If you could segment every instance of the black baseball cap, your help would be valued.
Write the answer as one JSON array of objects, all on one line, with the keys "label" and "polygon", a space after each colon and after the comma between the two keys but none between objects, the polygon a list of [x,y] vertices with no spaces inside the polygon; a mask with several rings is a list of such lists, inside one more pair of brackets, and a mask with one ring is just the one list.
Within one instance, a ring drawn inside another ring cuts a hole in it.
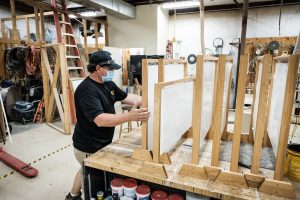
[{"label": "black baseball cap", "polygon": [[97,51],[93,53],[92,53],[89,59],[89,63],[87,67],[89,69],[87,70],[91,72],[95,71],[96,67],[96,65],[105,66],[107,66],[109,69],[116,70],[121,68],[121,66],[115,63],[110,53],[106,51],[100,50],[101,51]]}]

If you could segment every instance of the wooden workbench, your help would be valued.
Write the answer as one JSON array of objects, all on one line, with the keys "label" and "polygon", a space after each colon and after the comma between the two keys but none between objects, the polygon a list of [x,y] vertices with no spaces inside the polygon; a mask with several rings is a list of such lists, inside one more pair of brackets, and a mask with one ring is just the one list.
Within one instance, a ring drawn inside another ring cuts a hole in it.
[{"label": "wooden workbench", "polygon": [[[134,129],[131,133],[123,134],[123,137],[97,152],[85,160],[85,166],[103,170],[109,172],[142,180],[170,187],[195,193],[216,198],[225,199],[285,199],[280,197],[259,192],[252,188],[242,188],[240,187],[227,185],[219,182],[214,182],[197,178],[180,175],[178,173],[183,163],[188,163],[191,161],[192,149],[190,145],[192,142],[190,138],[184,139],[183,143],[177,148],[173,150],[170,157],[172,162],[170,165],[165,165],[166,170],[168,175],[168,179],[160,178],[152,174],[147,174],[141,171],[143,165],[143,161],[131,158],[131,155],[134,149],[140,148],[141,140],[141,129]],[[300,184],[293,183],[297,192],[297,199],[300,198]],[[221,167],[225,168],[229,167],[229,163],[222,161],[220,163]],[[200,163],[206,163],[206,159],[201,157]],[[264,173],[267,176],[271,176],[267,169]],[[250,171],[241,167],[240,167],[239,171]]]}]

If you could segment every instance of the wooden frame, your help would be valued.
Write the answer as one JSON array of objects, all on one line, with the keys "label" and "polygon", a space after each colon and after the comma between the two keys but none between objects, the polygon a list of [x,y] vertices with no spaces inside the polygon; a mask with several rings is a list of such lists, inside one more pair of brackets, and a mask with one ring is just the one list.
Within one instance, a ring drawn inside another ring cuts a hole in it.
[{"label": "wooden frame", "polygon": [[[170,158],[169,157],[169,152],[160,152],[160,147],[161,143],[160,140],[161,136],[161,132],[160,127],[161,127],[160,123],[161,119],[161,97],[162,89],[168,86],[174,85],[182,83],[195,81],[196,77],[191,77],[183,79],[174,81],[167,82],[163,82],[155,84],[155,96],[154,117],[154,133],[153,154],[153,162],[158,163],[163,163],[170,164],[171,162]],[[193,95],[193,99],[195,99],[195,92]],[[185,133],[182,133],[183,137]]]},{"label": "wooden frame", "polygon": [[[201,124],[201,120],[202,100],[202,92],[204,64],[205,61],[211,61],[216,62],[215,74],[214,89],[213,106],[212,119],[214,119],[215,118],[214,113],[216,101],[216,85],[217,81],[218,63],[219,59],[217,57],[203,56],[197,56],[196,77],[194,91],[195,89],[194,94],[198,94],[199,95],[195,95],[195,98],[193,102],[194,103],[193,108],[194,108],[193,117],[192,127],[193,137],[193,142],[192,149],[193,147],[192,159],[192,163],[194,164],[198,164],[199,162],[200,140],[200,130],[201,128],[199,124]],[[213,133],[214,126],[213,122],[212,124],[209,132]]]},{"label": "wooden frame", "polygon": [[247,80],[247,72],[249,57],[244,55],[243,54],[240,58],[240,63],[238,81],[239,85],[238,86],[236,104],[235,116],[234,131],[232,143],[232,152],[236,152],[234,154],[232,153],[231,157],[231,161],[230,170],[237,173],[239,154],[240,146],[242,130],[244,106],[245,93]]},{"label": "wooden frame", "polygon": [[[164,71],[165,65],[170,64],[183,64],[184,66],[184,73],[183,77],[188,77],[187,61],[185,60],[169,59],[143,59],[142,62],[142,78],[143,76],[142,83],[142,107],[148,107],[148,68],[153,66],[154,65],[158,67],[158,72],[157,76],[158,78],[158,82],[164,82],[165,78],[165,74]],[[148,161],[152,161],[152,154],[151,150],[148,149],[148,122],[143,122],[142,127],[142,142],[141,140],[142,145],[141,149],[135,149],[133,152],[132,157],[138,159]]]},{"label": "wooden frame", "polygon": [[[227,57],[224,55],[220,55],[219,59],[219,63],[217,75],[217,94],[221,94],[219,99],[218,97],[215,105],[215,111],[216,115],[214,118],[214,126],[213,141],[212,158],[211,162],[212,166],[218,166],[219,164],[219,152],[221,137],[221,132],[224,133],[226,127],[226,125],[223,131],[222,129],[222,116],[223,112],[222,111],[223,107],[223,103],[224,85],[225,77],[226,63],[229,62],[233,63],[233,58],[231,57]],[[226,120],[228,120],[228,102],[227,100],[226,117],[225,115]],[[231,67],[229,74],[229,83],[228,87],[230,88],[230,79],[232,71]],[[227,96],[230,96],[230,93],[228,92]],[[224,123],[227,124],[227,121]]]},{"label": "wooden frame", "polygon": [[[297,73],[298,68],[299,64],[299,55],[290,55],[292,56],[288,56],[284,57],[285,56],[277,57],[273,58],[274,73],[276,70],[276,64],[277,62],[288,61],[287,81],[286,86],[284,97],[283,105],[282,116],[280,127],[277,153],[276,160],[274,175],[274,179],[276,180],[280,180],[280,182],[283,178],[283,173],[285,158],[287,147],[288,138],[290,127],[293,104],[295,85],[296,85]],[[273,83],[273,76],[272,79],[271,86]]]},{"label": "wooden frame", "polygon": [[[201,179],[205,179],[216,182],[221,182],[226,184],[244,188],[254,187],[260,192],[290,198],[295,198],[295,192],[291,183],[282,181],[284,161],[285,161],[286,147],[289,132],[295,86],[299,61],[299,56],[294,55],[288,56],[274,57],[272,63],[272,56],[266,55],[258,59],[263,63],[262,79],[258,107],[258,112],[254,145],[254,151],[252,159],[252,166],[250,174],[247,170],[240,173],[242,169],[238,167],[239,150],[241,138],[241,128],[244,100],[244,93],[246,88],[247,74],[248,56],[240,56],[241,63],[239,75],[238,96],[237,100],[235,126],[234,130],[232,150],[232,158],[230,164],[230,170],[212,166],[192,164],[184,164],[179,173],[181,175],[193,177],[197,177]],[[271,88],[269,88],[270,84],[271,68],[274,75],[276,68],[276,62],[288,61],[289,59],[288,66],[286,91],[284,95],[283,112],[280,127],[279,141],[276,160],[276,163],[273,178],[270,173],[266,176],[259,175],[260,153],[262,149],[263,138],[266,131],[266,119],[268,120],[270,108],[271,96],[268,92],[272,93],[273,85],[273,75],[271,81]]]},{"label": "wooden frame", "polygon": [[[61,44],[55,44],[51,45],[46,45],[41,48],[42,66],[43,79],[44,97],[45,105],[46,121],[48,125],[63,133],[67,134],[71,134],[70,118],[69,91],[70,88],[68,78],[66,58],[66,49],[65,45]],[[46,47],[48,46],[57,47],[55,68],[53,74],[49,62]],[[53,124],[53,116],[57,106],[57,108],[64,128],[63,129]],[[60,94],[62,94],[62,99],[61,101]],[[61,80],[59,82],[59,76]]]}]

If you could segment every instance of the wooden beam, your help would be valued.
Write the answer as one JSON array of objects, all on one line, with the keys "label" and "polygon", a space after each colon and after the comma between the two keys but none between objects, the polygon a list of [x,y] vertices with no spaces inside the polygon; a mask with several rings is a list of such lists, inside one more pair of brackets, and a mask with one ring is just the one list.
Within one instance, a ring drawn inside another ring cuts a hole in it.
[{"label": "wooden beam", "polygon": [[270,70],[272,62],[272,56],[270,55],[265,55],[263,61],[263,67],[262,72],[261,85],[258,104],[257,118],[255,138],[254,141],[253,153],[252,162],[251,172],[255,174],[259,173],[262,144],[264,134],[266,126],[265,125],[267,102],[268,98],[269,82]]},{"label": "wooden beam", "polygon": [[98,41],[99,34],[98,29],[98,23],[94,23],[95,35],[95,48],[98,49],[99,48]]},{"label": "wooden beam", "polygon": [[108,29],[108,25],[106,22],[105,27],[105,46],[109,46],[109,39],[108,36],[109,38]]},{"label": "wooden beam", "polygon": [[154,114],[153,112],[154,118],[154,125],[153,148],[153,162],[158,163],[160,162],[160,126],[161,108],[161,88],[159,84],[155,84],[154,103]]},{"label": "wooden beam", "polygon": [[65,134],[71,134],[71,129],[70,124],[71,126],[70,117],[70,111],[69,98],[69,94],[68,89],[69,91],[68,80],[67,68],[66,57],[66,49],[64,45],[62,44],[59,45],[60,62],[60,68],[61,78],[62,86],[61,84],[62,89],[63,99],[64,119],[64,128]]},{"label": "wooden beam", "polygon": [[158,62],[158,82],[164,82],[165,78],[165,73],[164,75],[165,70],[164,63],[163,59],[159,59]]},{"label": "wooden beam", "polygon": [[45,29],[44,14],[44,10],[42,9],[40,9],[40,25],[41,31],[40,29],[41,37],[41,41],[42,43],[46,43],[45,33]]},{"label": "wooden beam", "polygon": [[[142,59],[142,77],[143,75],[142,84],[142,106],[143,108],[147,108],[148,106],[148,63],[147,59]],[[143,150],[147,150],[148,148],[148,122],[146,121],[142,123],[142,148]]]},{"label": "wooden beam", "polygon": [[87,50],[87,23],[86,19],[83,19],[83,26],[84,40],[84,49]]},{"label": "wooden beam", "polygon": [[41,23],[39,23],[40,19],[39,21],[38,7],[36,6],[34,6],[35,19],[36,29],[36,41],[39,42],[40,42],[40,28],[39,24]]},{"label": "wooden beam", "polygon": [[247,79],[247,75],[248,61],[249,57],[244,55],[243,54],[240,58],[240,64],[239,77],[238,75],[239,82],[237,94],[236,107],[235,113],[234,132],[233,137],[232,148],[231,161],[230,170],[234,172],[237,172],[238,167],[238,163],[240,148],[240,143],[242,131],[243,118],[244,106],[245,92]]},{"label": "wooden beam", "polygon": [[294,97],[294,94],[297,77],[297,72],[299,64],[299,55],[291,55],[289,61],[288,67],[287,80],[285,92],[283,108],[280,129],[278,146],[276,160],[274,176],[275,181],[276,180],[282,180],[283,176],[284,168],[284,164],[286,156],[286,152],[291,120]]},{"label": "wooden beam", "polygon": [[[49,82],[50,84],[49,76],[48,76],[45,64],[46,61],[44,60],[44,56],[41,56],[42,75],[43,77],[43,91],[44,95],[43,93],[45,112],[46,113],[47,113],[49,112],[48,108],[49,104],[49,97],[50,93]],[[45,117],[46,117],[46,115],[45,113]],[[47,117],[46,120],[47,122]],[[27,17],[26,19],[28,19]],[[49,61],[48,62],[49,64]]]},{"label": "wooden beam", "polygon": [[[35,18],[35,14],[30,14],[26,15],[18,15],[16,16],[16,20],[24,19],[29,18]],[[44,12],[44,16],[48,16],[53,15],[53,12],[51,11],[47,12]],[[6,21],[10,21],[13,19],[10,17],[8,18],[1,18],[1,20],[2,22]]]},{"label": "wooden beam", "polygon": [[[33,0],[17,0],[24,3],[27,5],[34,6],[38,6],[39,8],[43,8],[45,10],[52,10],[52,8],[50,4],[44,2]],[[77,18],[84,19],[94,22],[100,23],[103,24],[107,24],[107,22],[106,21],[100,20],[90,17],[86,17],[79,14],[75,12],[73,12],[69,10],[68,9],[68,14],[72,14],[76,16]],[[63,12],[65,11],[58,8],[58,12]]]},{"label": "wooden beam", "polygon": [[29,19],[27,16],[25,19],[26,23],[26,27],[27,41],[29,44],[31,42],[30,33],[30,24]]},{"label": "wooden beam", "polygon": [[15,0],[10,0],[11,14],[12,19],[13,35],[13,40],[17,41],[18,39],[17,27],[16,23],[16,19],[15,4]]},{"label": "wooden beam", "polygon": [[243,11],[242,24],[241,41],[240,55],[244,55],[245,53],[245,45],[247,29],[247,24],[248,14],[249,0],[244,0],[243,7]]},{"label": "wooden beam", "polygon": [[193,164],[197,164],[199,163],[200,145],[200,138],[201,122],[202,98],[202,94],[203,76],[204,60],[204,56],[197,56],[196,73],[196,78],[194,84],[193,108],[192,119],[192,129],[193,135],[192,156],[192,162]]},{"label": "wooden beam", "polygon": [[227,102],[226,106],[226,110],[225,113],[226,111],[225,118],[225,124],[224,129],[222,135],[222,140],[224,135],[224,140],[226,140],[227,135],[227,131],[228,117],[229,113],[230,99],[231,88],[232,72],[232,66],[229,73],[228,86],[228,88],[224,88],[224,90],[227,90],[227,98],[226,102]]},{"label": "wooden beam", "polygon": [[212,156],[211,165],[217,167],[219,164],[219,159],[220,141],[221,137],[222,117],[222,112],[224,93],[224,86],[225,76],[226,60],[226,56],[224,55],[220,55],[219,58],[218,77],[216,77],[217,81],[217,95],[221,95],[216,97],[216,105],[214,123],[213,145],[212,152]]}]

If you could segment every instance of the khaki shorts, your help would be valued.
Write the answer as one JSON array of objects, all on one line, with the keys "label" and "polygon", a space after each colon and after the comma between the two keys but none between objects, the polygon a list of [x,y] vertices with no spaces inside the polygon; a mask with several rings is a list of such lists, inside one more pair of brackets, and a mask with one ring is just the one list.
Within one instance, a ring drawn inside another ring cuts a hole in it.
[{"label": "khaki shorts", "polygon": [[75,148],[74,147],[74,152],[76,159],[80,164],[81,165],[83,165],[84,159],[88,158],[91,154],[92,156],[92,153],[89,153],[83,152]]}]

